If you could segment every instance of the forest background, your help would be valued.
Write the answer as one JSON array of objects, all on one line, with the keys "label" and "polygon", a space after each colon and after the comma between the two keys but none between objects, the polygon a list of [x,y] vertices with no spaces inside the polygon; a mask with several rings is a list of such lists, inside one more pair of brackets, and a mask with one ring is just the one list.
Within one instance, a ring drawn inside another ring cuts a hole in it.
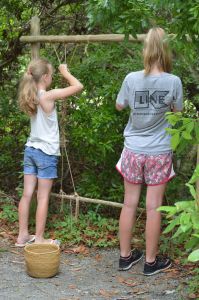
[{"label": "forest background", "polygon": [[[184,91],[184,113],[177,116],[167,116],[174,127],[170,132],[172,136],[172,145],[175,150],[174,164],[177,175],[168,185],[165,198],[165,204],[171,206],[170,210],[167,209],[169,220],[165,220],[165,225],[170,225],[171,235],[176,225],[179,231],[173,240],[174,246],[187,240],[191,243],[181,247],[173,246],[173,255],[185,253],[186,258],[191,251],[197,251],[199,244],[199,236],[197,232],[199,228],[199,207],[194,186],[195,182],[199,176],[199,170],[196,166],[197,148],[199,141],[198,115],[199,101],[199,5],[197,0],[179,1],[143,0],[92,0],[86,1],[70,0],[37,0],[31,1],[1,0],[0,7],[0,113],[0,180],[1,202],[0,219],[4,224],[13,224],[13,234],[16,235],[17,205],[21,195],[23,186],[22,166],[24,145],[29,133],[29,118],[19,111],[17,101],[17,92],[19,81],[30,59],[30,44],[20,43],[20,36],[30,34],[30,19],[36,15],[40,18],[42,35],[73,35],[111,33],[125,33],[125,41],[120,43],[70,44],[66,46],[66,60],[71,71],[84,85],[83,94],[66,99],[66,116],[62,123],[67,139],[66,146],[73,174],[76,190],[82,196],[107,200],[123,203],[123,183],[115,168],[123,146],[123,130],[128,118],[128,110],[120,113],[115,110],[115,101],[122,82],[127,73],[143,68],[142,59],[142,44],[129,42],[127,36],[146,33],[151,26],[161,26],[169,33],[175,34],[170,40],[173,56],[173,73],[181,78]],[[60,201],[51,199],[49,217],[53,222],[48,223],[49,234],[54,234],[67,243],[84,243],[88,246],[97,246],[101,247],[118,245],[117,233],[119,209],[87,204],[81,205],[78,223],[72,220],[73,206],[66,201],[60,213]],[[53,186],[53,191],[59,193],[62,179],[64,192],[68,194],[74,193],[66,157],[63,156],[64,170],[60,158],[59,169],[59,178]],[[52,44],[41,44],[40,54],[51,61],[55,69],[53,88],[63,84],[57,71],[59,63]],[[65,51],[64,45],[54,44],[59,55],[64,61]],[[137,228],[140,244],[144,233],[142,221]],[[172,247],[162,237],[162,250],[167,251]],[[139,205],[144,208],[145,196],[143,191]],[[60,101],[58,108],[61,118],[63,106]],[[185,203],[179,209],[174,203]],[[194,211],[187,211],[191,203]],[[192,261],[199,260],[198,253]],[[34,217],[30,224],[34,226]],[[34,215],[34,204],[32,210]],[[140,220],[144,218],[143,213]]]}]

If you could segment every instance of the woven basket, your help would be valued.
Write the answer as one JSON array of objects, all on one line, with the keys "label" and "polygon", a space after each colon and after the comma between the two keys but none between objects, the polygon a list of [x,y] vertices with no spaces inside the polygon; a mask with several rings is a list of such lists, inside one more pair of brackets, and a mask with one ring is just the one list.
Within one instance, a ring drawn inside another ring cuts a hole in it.
[{"label": "woven basket", "polygon": [[28,274],[32,277],[41,278],[46,278],[55,276],[58,272],[59,271],[60,257],[60,249],[58,245],[52,244],[29,244],[31,245],[26,245],[24,249],[24,253],[26,265],[26,270]]}]

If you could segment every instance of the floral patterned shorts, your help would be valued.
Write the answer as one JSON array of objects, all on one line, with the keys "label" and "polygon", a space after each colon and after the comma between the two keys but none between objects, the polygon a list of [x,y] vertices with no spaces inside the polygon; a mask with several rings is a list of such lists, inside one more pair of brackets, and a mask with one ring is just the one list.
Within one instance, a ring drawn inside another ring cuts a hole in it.
[{"label": "floral patterned shorts", "polygon": [[167,153],[154,155],[133,153],[130,149],[124,148],[121,157],[116,166],[117,169],[121,174],[128,182],[136,184],[140,184],[145,182],[148,185],[157,185],[165,183],[175,176],[173,169],[172,160],[172,152]]}]

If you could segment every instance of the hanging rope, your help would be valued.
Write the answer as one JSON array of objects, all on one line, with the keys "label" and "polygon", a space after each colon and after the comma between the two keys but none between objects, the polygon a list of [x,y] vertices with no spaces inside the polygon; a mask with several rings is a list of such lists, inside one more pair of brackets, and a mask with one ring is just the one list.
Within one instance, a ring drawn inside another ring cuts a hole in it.
[{"label": "hanging rope", "polygon": [[[59,192],[61,199],[61,206],[60,210],[63,211],[63,206],[64,200],[63,196],[66,195],[63,190],[63,186],[64,168],[64,152],[66,157],[70,175],[76,201],[75,218],[77,219],[79,215],[79,196],[76,190],[75,184],[73,176],[70,162],[69,157],[66,146],[66,136],[65,129],[66,111],[66,102],[65,100],[62,104],[61,117],[60,121],[61,127],[60,136],[61,134],[61,175],[60,192]],[[61,61],[58,54],[55,46],[53,45],[54,50],[60,65]],[[66,63],[66,45],[65,43],[64,52],[64,63]],[[76,46],[71,57],[70,62],[71,63],[77,48],[77,44]],[[70,200],[71,213],[72,211],[72,204]]]},{"label": "hanging rope", "polygon": [[53,44],[54,51],[57,57],[59,64],[61,64],[61,61],[57,52],[55,45]]}]

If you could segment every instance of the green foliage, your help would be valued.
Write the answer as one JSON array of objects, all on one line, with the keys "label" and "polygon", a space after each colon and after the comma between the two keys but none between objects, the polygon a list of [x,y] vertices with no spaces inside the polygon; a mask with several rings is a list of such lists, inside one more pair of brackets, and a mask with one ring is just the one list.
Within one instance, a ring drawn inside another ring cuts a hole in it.
[{"label": "green foliage", "polygon": [[152,13],[151,6],[148,1],[138,0],[120,1],[114,0],[89,0],[87,7],[87,13],[89,21],[89,25],[91,28],[95,26],[100,26],[104,30],[108,30],[112,32],[122,33],[127,34],[134,34],[139,33],[141,29],[146,28],[149,23],[149,19],[153,17]]},{"label": "green foliage", "polygon": [[5,203],[0,206],[0,220],[4,220],[9,222],[12,223],[17,221],[18,219],[18,215],[17,208],[11,203]]},{"label": "green foliage", "polygon": [[[83,82],[85,89],[84,93],[73,100],[69,99],[69,106],[66,125],[69,153],[75,173],[79,192],[90,197],[97,197],[115,200],[122,199],[123,192],[120,177],[115,170],[115,165],[120,155],[123,143],[122,133],[128,118],[128,110],[122,114],[115,111],[115,99],[125,75],[131,71],[142,69],[142,46],[126,42],[119,44],[105,44],[70,45],[66,50],[67,61],[72,72]],[[61,2],[54,0],[49,4],[38,1],[20,2],[10,0],[2,2],[2,8],[0,18],[2,26],[0,39],[2,44],[1,60],[4,67],[3,78],[3,85],[0,89],[0,113],[1,117],[0,132],[2,139],[0,147],[0,186],[6,190],[14,189],[19,185],[21,178],[23,151],[23,145],[29,133],[29,123],[27,118],[16,109],[17,89],[18,80],[24,71],[29,60],[29,45],[21,44],[18,39],[20,35],[29,33],[29,18],[40,11],[41,28],[42,34],[77,34],[88,33],[86,26],[87,17],[85,13],[84,5],[73,3],[77,1]],[[175,11],[169,4],[169,13],[166,14],[167,9],[163,9],[157,1],[101,1],[91,0],[86,2],[91,33],[114,32],[133,33],[143,33],[153,24],[159,24],[169,29],[170,19],[169,15]],[[194,47],[187,46],[190,58],[184,62],[184,58],[178,55],[184,53],[183,43],[176,39],[174,50],[175,52],[174,73],[183,77],[186,96],[194,102],[198,104],[198,80],[192,76],[194,72],[187,72],[188,67],[195,70],[198,63]],[[41,45],[41,55],[48,58],[56,68],[58,63],[52,47],[48,45]],[[62,60],[64,56],[64,47],[55,45]],[[178,189],[171,182],[170,190],[179,197]],[[55,76],[54,86],[58,86],[58,76]],[[189,138],[189,134],[183,133],[183,139]],[[68,23],[68,18],[75,21]],[[163,19],[160,12],[165,14]]]},{"label": "green foliage", "polygon": [[[199,274],[199,267],[196,267],[193,271],[193,275],[190,281],[189,282],[189,291],[192,293],[196,293],[197,296],[198,294],[198,290]],[[196,299],[198,300],[198,296]]]},{"label": "green foliage", "polygon": [[171,32],[177,32],[177,33],[181,38],[185,38],[187,34],[189,34],[194,42],[198,43],[197,34],[198,36],[199,30],[199,5],[197,0],[193,0],[181,1],[177,0],[171,1],[168,0],[164,1],[158,0],[154,0],[156,1],[152,1],[156,4],[156,9],[161,10],[162,14],[161,17],[167,20],[167,26],[170,28]]},{"label": "green foliage", "polygon": [[[79,53],[81,60],[76,59],[75,64],[71,62],[70,68],[81,80],[84,84],[85,88],[83,94],[72,99],[70,106],[68,110],[66,129],[70,158],[74,161],[81,162],[82,168],[78,165],[80,173],[77,189],[80,194],[90,197],[114,200],[123,199],[123,194],[122,185],[120,177],[115,170],[115,166],[120,156],[120,153],[123,147],[123,140],[122,133],[125,125],[128,119],[128,110],[122,114],[118,113],[115,108],[115,100],[123,79],[130,70],[132,64],[136,69],[141,68],[141,61],[136,60],[140,53],[140,45],[135,45],[131,50],[134,56],[128,55],[128,44],[119,47],[113,43],[112,45],[89,45],[83,54],[81,49]],[[75,148],[74,158],[71,158],[72,153]]]},{"label": "green foliage", "polygon": [[[199,261],[199,249],[196,250],[195,250],[188,256],[188,260],[192,262],[196,262]],[[199,235],[197,235],[198,237],[199,239]]]},{"label": "green foliage", "polygon": [[180,112],[176,113],[168,112],[167,115],[167,119],[171,125],[176,128],[167,128],[166,130],[171,136],[171,145],[173,149],[173,150],[177,150],[180,152],[184,150],[187,146],[189,144],[198,144],[199,142],[199,124],[198,119],[185,117]]},{"label": "green foliage", "polygon": [[118,245],[118,239],[116,238],[118,230],[118,221],[111,218],[106,218],[101,216],[93,211],[89,211],[87,214],[79,216],[78,220],[76,220],[71,216],[63,216],[62,220],[56,220],[52,226],[51,224],[51,228],[54,228],[56,237],[60,239],[64,243],[71,244],[69,245],[82,243],[89,247],[93,246],[98,247],[110,247]]},{"label": "green foliage", "polygon": [[184,243],[185,248],[188,252],[192,251],[192,252],[187,259],[194,262],[199,260],[198,250],[199,242],[199,233],[198,235],[199,227],[199,199],[196,198],[196,193],[195,189],[193,185],[199,177],[199,164],[195,170],[193,176],[187,184],[194,199],[193,201],[184,201],[176,202],[174,206],[163,206],[158,209],[159,211],[163,211],[167,213],[167,218],[169,219],[168,223],[169,223],[164,232],[166,234],[170,232],[177,228],[175,232],[172,237],[174,239],[180,243]]}]

